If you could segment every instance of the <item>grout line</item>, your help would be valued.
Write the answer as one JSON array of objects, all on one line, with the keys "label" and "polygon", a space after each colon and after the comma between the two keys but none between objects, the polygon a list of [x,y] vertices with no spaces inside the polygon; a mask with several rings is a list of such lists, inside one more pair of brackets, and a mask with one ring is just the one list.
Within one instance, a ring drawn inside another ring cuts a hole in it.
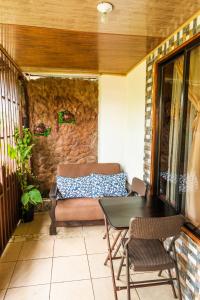
[{"label": "grout line", "polygon": [[13,271],[11,275],[10,279],[8,283],[8,286],[6,287],[6,291],[4,296],[3,299],[4,300],[6,297],[7,292],[9,288],[9,286],[11,282],[11,280],[15,271],[17,263],[17,261],[16,261],[14,266]]},{"label": "grout line", "polygon": [[[137,288],[134,288],[135,291],[137,295],[139,300],[142,300],[139,295]],[[134,278],[135,273],[131,274],[130,275],[131,281],[134,282],[133,278]],[[138,274],[138,273],[137,272],[137,274]],[[144,273],[143,272],[143,274],[144,274]],[[126,275],[125,274],[125,276],[126,276]]]},{"label": "grout line", "polygon": [[9,262],[20,262],[31,261],[40,260],[49,259],[53,257],[51,256],[47,256],[49,257],[41,257],[37,258],[23,259],[19,259],[15,261],[8,261],[0,263],[1,264]]},{"label": "grout line", "polygon": [[25,243],[23,240],[22,245],[17,258],[17,261],[19,261],[19,258],[24,247],[24,243]]},{"label": "grout line", "polygon": [[86,237],[83,237],[84,241],[85,249],[86,250],[86,254],[88,265],[90,276],[90,280],[92,288],[93,296],[94,300],[95,300],[95,294],[93,284],[91,272],[89,261],[87,249],[85,238]]},{"label": "grout line", "polygon": [[85,281],[90,281],[90,278],[85,278],[83,279],[76,279],[64,281],[52,281],[51,283],[55,284],[64,283],[78,282]]},{"label": "grout line", "polygon": [[50,279],[50,283],[49,296],[49,300],[50,300],[51,294],[51,285],[52,281],[53,267],[54,252],[55,244],[55,239],[53,245],[52,261],[51,274]]},{"label": "grout line", "polygon": [[7,290],[17,289],[29,287],[40,286],[50,285],[50,283],[41,283],[39,284],[33,284],[27,285],[15,286],[7,288]]}]

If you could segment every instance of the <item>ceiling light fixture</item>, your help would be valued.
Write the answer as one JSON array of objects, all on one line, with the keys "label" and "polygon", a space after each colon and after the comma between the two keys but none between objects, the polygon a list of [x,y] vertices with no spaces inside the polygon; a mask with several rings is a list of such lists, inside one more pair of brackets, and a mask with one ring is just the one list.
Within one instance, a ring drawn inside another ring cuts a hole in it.
[{"label": "ceiling light fixture", "polygon": [[97,9],[99,13],[100,11],[101,17],[101,22],[104,23],[105,23],[108,12],[109,14],[113,9],[113,5],[111,3],[107,2],[100,2],[99,4],[98,2]]}]

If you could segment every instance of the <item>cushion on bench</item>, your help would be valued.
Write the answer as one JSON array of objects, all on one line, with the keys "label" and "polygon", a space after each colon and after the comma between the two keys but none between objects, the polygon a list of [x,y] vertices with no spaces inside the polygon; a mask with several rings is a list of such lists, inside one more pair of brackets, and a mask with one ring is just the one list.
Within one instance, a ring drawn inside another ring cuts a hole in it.
[{"label": "cushion on bench", "polygon": [[128,192],[127,193],[126,185],[127,177],[125,173],[121,172],[122,173],[108,175],[96,174],[91,174],[92,178],[92,183],[93,197],[108,197],[127,196]]}]

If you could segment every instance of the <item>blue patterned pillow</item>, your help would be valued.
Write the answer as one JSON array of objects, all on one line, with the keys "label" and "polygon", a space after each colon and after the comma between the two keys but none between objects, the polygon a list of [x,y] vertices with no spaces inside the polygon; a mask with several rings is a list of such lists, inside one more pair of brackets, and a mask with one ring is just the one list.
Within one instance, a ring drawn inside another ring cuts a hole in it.
[{"label": "blue patterned pillow", "polygon": [[96,174],[92,173],[94,174],[91,174],[92,178],[92,185],[93,197],[100,197],[123,196],[127,196],[128,192],[127,193],[126,185],[127,177],[125,173],[119,173],[110,175]]},{"label": "blue patterned pillow", "polygon": [[56,178],[57,182],[57,185],[58,189],[62,196],[62,198],[88,198],[93,197],[92,189],[92,185],[91,181],[92,177],[90,176],[86,176],[74,178],[58,176]]}]

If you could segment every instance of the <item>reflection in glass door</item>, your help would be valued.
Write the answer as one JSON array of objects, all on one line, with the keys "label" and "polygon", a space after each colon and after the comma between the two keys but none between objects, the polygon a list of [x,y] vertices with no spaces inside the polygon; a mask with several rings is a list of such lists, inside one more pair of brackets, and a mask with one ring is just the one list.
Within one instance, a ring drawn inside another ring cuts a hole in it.
[{"label": "reflection in glass door", "polygon": [[200,67],[200,46],[192,49],[190,53],[189,73],[188,88],[187,110],[185,138],[184,157],[183,161],[186,178],[186,189],[182,192],[186,192],[183,196],[185,199],[185,203],[186,215],[192,220],[194,224],[199,225],[200,223]]},{"label": "reflection in glass door", "polygon": [[164,199],[175,205],[176,192],[177,186],[177,176],[178,158],[177,160],[178,152],[178,148],[180,132],[181,126],[180,127],[181,108],[183,84],[183,73],[184,57],[183,55],[169,63],[164,66],[162,70],[163,74],[162,76],[161,97],[160,101],[161,105],[161,119],[160,142],[160,147],[159,170],[160,171],[159,178],[159,195]]}]

